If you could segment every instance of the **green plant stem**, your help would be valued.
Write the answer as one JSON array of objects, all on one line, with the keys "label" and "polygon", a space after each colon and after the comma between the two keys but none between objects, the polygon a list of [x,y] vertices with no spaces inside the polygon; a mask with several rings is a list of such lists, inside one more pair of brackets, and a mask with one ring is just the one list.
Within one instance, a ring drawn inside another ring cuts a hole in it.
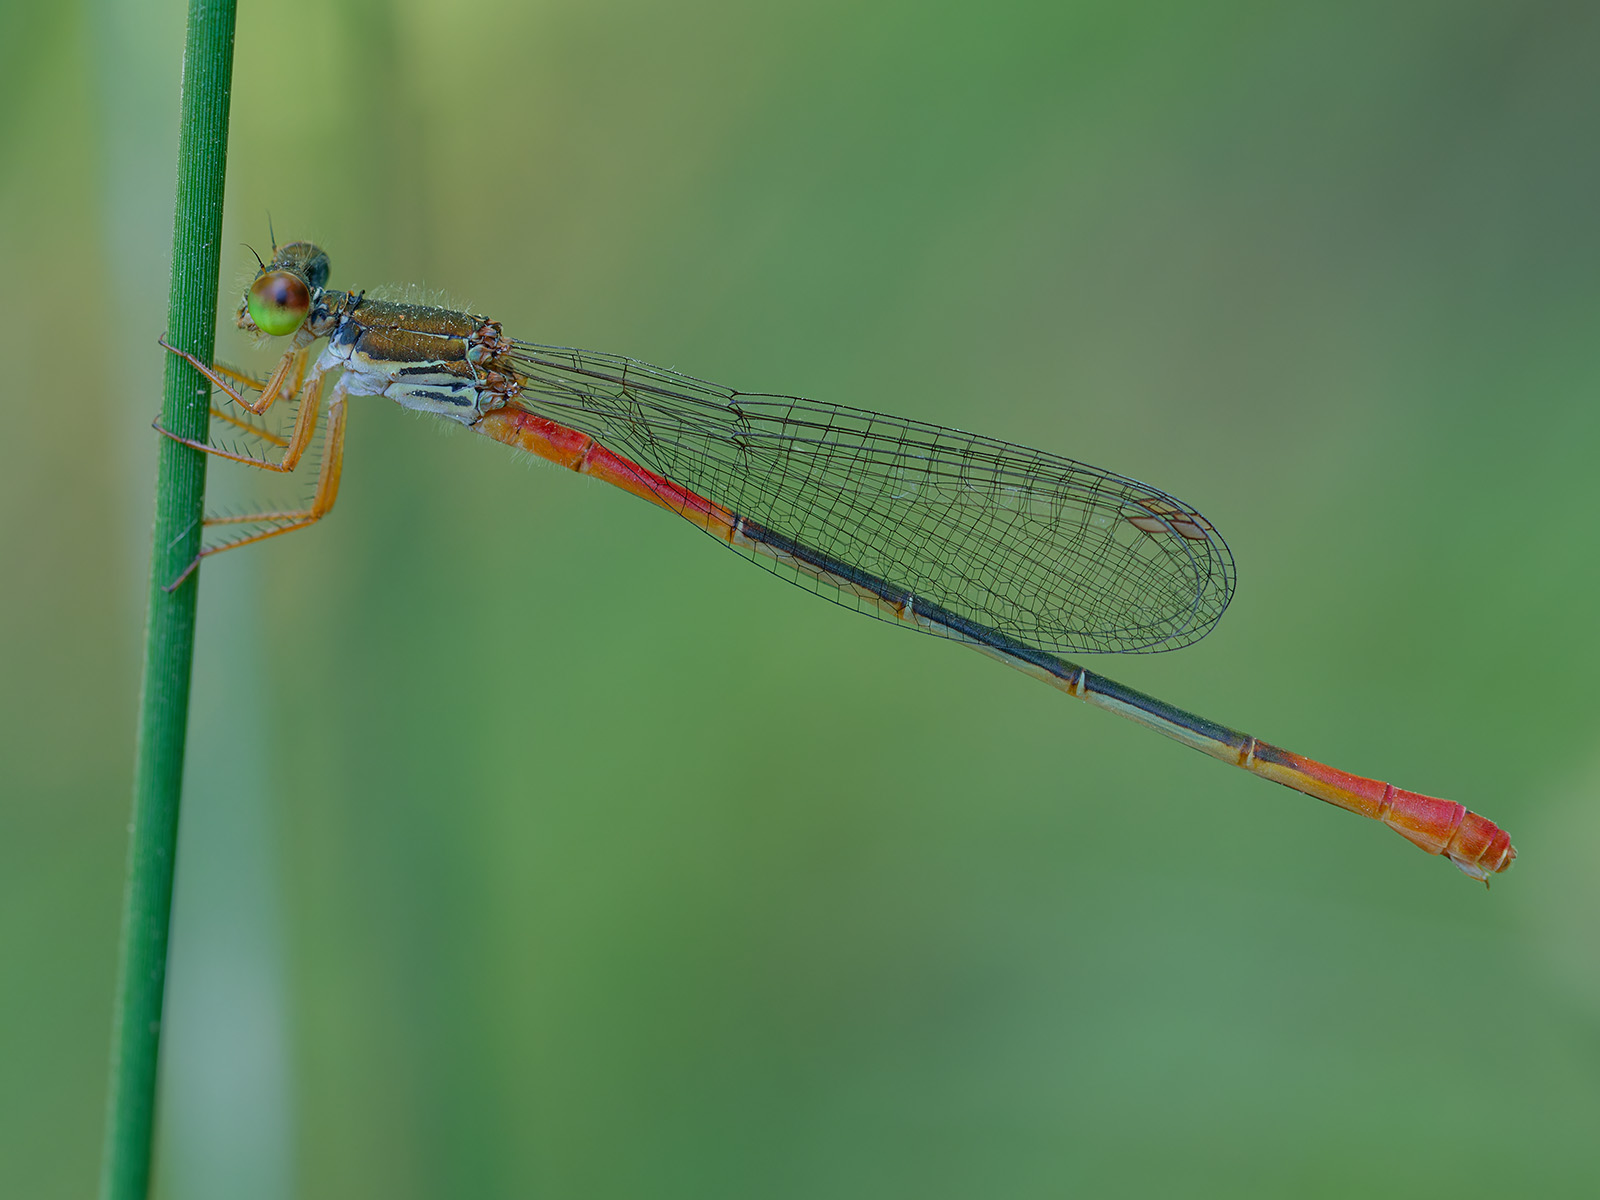
[{"label": "green plant stem", "polygon": [[[198,593],[198,570],[170,593],[162,590],[193,561],[201,546],[206,456],[167,438],[160,438],[151,577],[132,818],[112,1038],[110,1091],[100,1194],[103,1200],[145,1200],[149,1190],[163,998]],[[179,159],[167,341],[209,363],[213,358],[236,0],[190,0],[183,70]],[[203,442],[208,430],[210,384],[187,362],[168,354],[161,422],[166,429]]]}]

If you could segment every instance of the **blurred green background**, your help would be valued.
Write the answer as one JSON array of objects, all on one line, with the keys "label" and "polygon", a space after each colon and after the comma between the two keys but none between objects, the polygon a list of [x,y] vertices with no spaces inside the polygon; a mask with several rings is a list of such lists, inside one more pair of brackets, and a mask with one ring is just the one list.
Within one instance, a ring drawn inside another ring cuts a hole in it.
[{"label": "blurred green background", "polygon": [[[370,401],[355,407],[341,504],[323,527],[207,564],[169,994],[158,1193],[163,1197],[1361,1195],[1592,1195],[1600,1098],[1600,715],[1596,701],[1600,397],[1600,8],[1581,2],[975,4],[286,0],[241,12],[223,282],[229,311],[268,227],[327,246],[336,286],[423,285],[501,319],[520,337],[620,351],[746,388],[797,392],[979,430],[1147,478],[1200,506],[1239,558],[1238,599],[1217,632],[1184,654],[1089,663],[1133,685],[1332,764],[1468,803],[1512,830],[1523,858],[1491,894],[1387,832],[1094,712],[975,654],[859,619],[778,582],[646,504]],[[0,6],[0,344],[6,365],[0,479],[0,1195],[84,1197],[97,1175],[131,764],[170,235],[181,7],[121,0],[55,6]],[[258,369],[269,362],[225,322],[218,355]],[[214,496],[243,503],[259,481],[217,467]]]}]

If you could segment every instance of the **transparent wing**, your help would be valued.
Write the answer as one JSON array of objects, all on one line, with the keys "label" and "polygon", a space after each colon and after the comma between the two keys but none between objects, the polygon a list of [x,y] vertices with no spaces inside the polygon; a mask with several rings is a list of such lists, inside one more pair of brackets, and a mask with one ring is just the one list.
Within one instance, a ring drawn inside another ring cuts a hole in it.
[{"label": "transparent wing", "polygon": [[[1231,598],[1235,577],[1232,554],[1209,523],[1181,501],[1143,483],[1056,455],[943,427],[795,397],[741,393],[620,356],[518,342],[510,356],[525,385],[514,404],[580,431],[614,452],[789,540],[1049,653],[1144,652],[1176,648],[1196,641],[1213,627]],[[760,554],[753,561],[848,606],[883,617],[881,609]]]}]

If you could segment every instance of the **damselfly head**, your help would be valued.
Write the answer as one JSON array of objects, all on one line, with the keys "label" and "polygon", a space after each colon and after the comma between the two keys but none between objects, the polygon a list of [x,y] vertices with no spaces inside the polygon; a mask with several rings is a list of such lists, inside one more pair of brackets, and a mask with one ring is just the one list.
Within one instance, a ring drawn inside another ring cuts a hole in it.
[{"label": "damselfly head", "polygon": [[328,255],[310,242],[295,242],[275,249],[272,260],[263,265],[247,291],[238,313],[237,322],[242,329],[272,336],[284,336],[295,333],[301,326],[310,312],[317,293],[321,291],[327,280],[330,267]]}]

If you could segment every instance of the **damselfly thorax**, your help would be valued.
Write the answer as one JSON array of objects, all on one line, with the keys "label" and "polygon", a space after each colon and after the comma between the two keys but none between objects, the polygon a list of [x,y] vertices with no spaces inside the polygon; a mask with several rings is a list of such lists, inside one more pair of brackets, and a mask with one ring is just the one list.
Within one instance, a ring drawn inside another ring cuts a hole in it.
[{"label": "damselfly thorax", "polygon": [[442,416],[470,426],[487,413],[502,407],[521,391],[518,375],[506,356],[513,346],[498,323],[479,316],[437,307],[405,304],[369,298],[362,293],[324,291],[318,298],[317,320],[306,323],[316,336],[327,336],[328,343],[312,369],[316,376],[342,366],[344,394],[383,396],[411,410]]}]

